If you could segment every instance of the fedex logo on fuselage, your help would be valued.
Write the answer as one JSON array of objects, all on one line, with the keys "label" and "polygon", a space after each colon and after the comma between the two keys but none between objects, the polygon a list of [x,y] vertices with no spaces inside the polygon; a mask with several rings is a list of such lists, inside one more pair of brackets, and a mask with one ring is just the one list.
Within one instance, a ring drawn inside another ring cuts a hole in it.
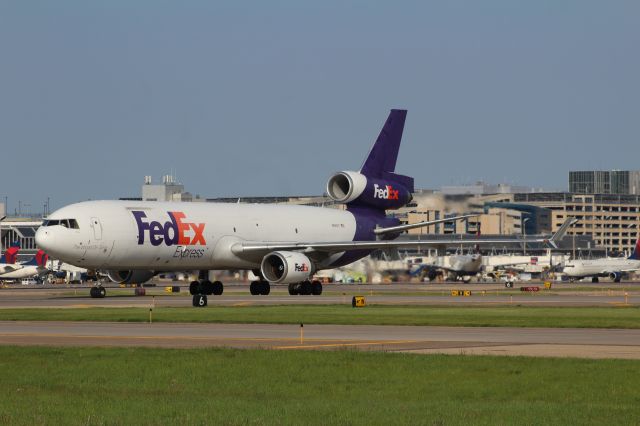
[{"label": "fedex logo on fuselage", "polygon": [[144,220],[147,217],[145,212],[141,211],[132,211],[138,227],[138,244],[141,245],[145,243],[145,235],[148,233],[150,244],[157,247],[163,243],[168,246],[177,245],[206,245],[204,234],[205,223],[184,222],[186,215],[182,212],[167,212],[170,220],[163,224],[157,221],[148,222]]},{"label": "fedex logo on fuselage", "polygon": [[378,184],[374,184],[374,198],[384,199],[389,200],[399,200],[399,190],[394,190],[391,185],[386,185],[385,188],[381,188]]}]

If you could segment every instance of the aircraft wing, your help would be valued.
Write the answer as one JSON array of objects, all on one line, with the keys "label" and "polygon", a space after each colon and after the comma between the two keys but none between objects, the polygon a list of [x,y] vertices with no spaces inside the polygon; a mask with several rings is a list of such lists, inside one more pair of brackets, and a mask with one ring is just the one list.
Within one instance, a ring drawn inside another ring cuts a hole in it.
[{"label": "aircraft wing", "polygon": [[[371,241],[337,242],[279,243],[275,242],[271,243],[257,242],[236,243],[232,248],[233,252],[236,254],[278,251],[279,250],[306,251],[332,253],[350,250],[367,250],[384,249],[400,247],[418,247],[438,245],[457,244],[473,245],[478,244],[504,244],[516,242],[519,240],[507,239],[500,240],[496,239],[476,239],[470,240],[448,239],[440,239],[436,240],[404,241]],[[527,239],[527,242],[544,242],[548,243],[549,239]]]},{"label": "aircraft wing", "polygon": [[623,273],[634,272],[640,270],[640,268],[619,268],[621,269],[611,270],[604,270],[600,273],[603,274],[619,273]]},{"label": "aircraft wing", "polygon": [[22,266],[18,264],[0,264],[0,275],[8,273],[13,272],[22,268]]},{"label": "aircraft wing", "polygon": [[[282,250],[291,251],[334,253],[351,250],[367,250],[384,249],[400,247],[417,247],[454,244],[474,245],[479,244],[507,244],[521,241],[512,239],[486,239],[479,238],[466,240],[454,239],[446,239],[411,241],[359,241],[337,242],[238,242],[231,247],[235,255],[267,253]],[[550,238],[527,238],[526,243],[538,242],[547,244],[555,248],[558,241],[563,238],[568,227],[577,220],[569,217],[558,231]]]},{"label": "aircraft wing", "polygon": [[378,228],[374,230],[375,235],[380,235],[388,233],[399,233],[408,230],[423,227],[425,227],[441,223],[450,222],[480,216],[477,214],[471,214],[467,215],[453,217],[429,221],[425,221],[412,224],[395,226],[386,228]]}]

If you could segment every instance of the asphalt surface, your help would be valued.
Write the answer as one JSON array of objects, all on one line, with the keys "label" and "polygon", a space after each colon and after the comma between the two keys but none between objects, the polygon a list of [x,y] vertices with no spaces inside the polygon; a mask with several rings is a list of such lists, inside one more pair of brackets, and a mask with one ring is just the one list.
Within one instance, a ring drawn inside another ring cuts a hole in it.
[{"label": "asphalt surface", "polygon": [[307,325],[302,328],[296,325],[252,324],[157,324],[70,322],[0,322],[0,344],[22,345],[87,346],[141,346],[182,348],[209,347],[264,348],[276,350],[330,350],[350,348],[360,350],[372,350],[392,352],[554,356],[640,359],[640,330],[578,329],[483,327],[356,326],[352,325]]},{"label": "asphalt surface", "polygon": [[[368,304],[396,305],[430,305],[441,306],[462,305],[479,306],[486,305],[569,306],[609,306],[623,304],[640,305],[640,287],[639,283],[565,284],[556,285],[550,290],[546,290],[540,281],[518,285],[510,290],[499,284],[406,284],[398,283],[378,285],[325,285],[322,296],[289,296],[285,286],[273,286],[269,296],[251,296],[246,283],[226,284],[223,296],[208,296],[208,305],[231,306],[263,305],[350,304],[354,295],[365,296]],[[134,296],[135,288],[121,288],[112,286],[107,288],[107,297],[103,299],[90,299],[88,286],[67,287],[63,286],[16,286],[0,289],[0,309],[13,308],[71,308],[94,307],[148,307],[153,296],[155,305],[163,307],[188,307],[192,305],[192,299],[188,291],[188,286],[181,286],[180,294],[168,293],[163,289],[172,283],[161,283],[156,287],[145,288],[146,296]],[[472,292],[470,296],[451,296],[452,289]],[[540,292],[522,292],[519,287],[539,286]]]},{"label": "asphalt surface", "polygon": [[[298,325],[246,324],[162,324],[69,322],[0,322],[0,345],[41,345],[191,347],[267,348],[277,350],[326,350],[345,349],[422,353],[547,356],[564,356],[594,358],[617,358],[640,359],[640,330],[526,328],[450,327],[306,325],[301,329]],[[226,284],[223,296],[209,296],[209,305],[245,306],[250,305],[323,304],[350,304],[352,295],[365,295],[368,304],[411,305],[480,305],[595,306],[640,305],[640,283],[559,284],[545,291],[541,282],[531,282],[507,289],[500,284],[469,284],[453,283],[431,284],[325,285],[322,296],[288,296],[285,286],[273,286],[270,296],[250,296],[246,282]],[[147,296],[134,296],[135,289],[110,286],[105,299],[93,299],[88,296],[89,286],[64,287],[20,286],[0,289],[0,309],[24,308],[148,307],[152,301],[159,307],[190,307],[192,302],[187,286],[182,286],[179,294],[165,292],[164,287],[171,282],[145,289]],[[534,293],[522,292],[519,286],[540,286],[542,291]],[[471,290],[471,296],[451,296],[452,289]]]}]

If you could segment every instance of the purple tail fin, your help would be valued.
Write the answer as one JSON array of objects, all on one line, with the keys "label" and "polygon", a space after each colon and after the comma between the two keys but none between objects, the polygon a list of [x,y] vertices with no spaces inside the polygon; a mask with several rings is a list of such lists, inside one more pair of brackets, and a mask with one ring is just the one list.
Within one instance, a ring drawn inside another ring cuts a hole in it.
[{"label": "purple tail fin", "polygon": [[406,176],[395,174],[395,169],[407,113],[407,110],[392,109],[376,141],[359,172],[368,177],[386,179],[390,179],[401,184],[411,192],[415,191],[414,188],[413,178]]},{"label": "purple tail fin", "polygon": [[376,177],[382,177],[382,172],[394,172],[406,117],[407,110],[398,110],[392,109],[377,139],[363,165],[361,169],[361,173],[367,176]]}]

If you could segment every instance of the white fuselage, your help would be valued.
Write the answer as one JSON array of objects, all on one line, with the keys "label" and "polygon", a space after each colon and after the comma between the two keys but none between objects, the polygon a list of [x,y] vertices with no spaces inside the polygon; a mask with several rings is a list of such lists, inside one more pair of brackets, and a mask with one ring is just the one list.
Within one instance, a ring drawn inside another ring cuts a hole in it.
[{"label": "white fuselage", "polygon": [[[145,269],[157,271],[232,269],[253,269],[259,267],[263,256],[235,255],[231,249],[237,243],[262,241],[279,242],[317,242],[352,241],[356,233],[356,222],[353,214],[342,210],[307,206],[181,202],[90,201],[67,206],[51,214],[36,235],[37,244],[52,257],[79,267],[91,269],[126,270]],[[328,266],[343,254],[327,256],[317,264],[318,270]],[[70,219],[75,219],[77,226],[70,225]]]},{"label": "white fuselage", "polygon": [[17,280],[37,276],[41,274],[46,271],[46,268],[34,265],[11,265],[18,268],[12,271],[0,274],[0,280]]},{"label": "white fuselage", "polygon": [[455,254],[457,255],[442,256],[435,259],[431,266],[453,272],[463,276],[475,275],[482,269],[482,255],[478,254]]},{"label": "white fuselage", "polygon": [[636,270],[640,269],[640,261],[626,258],[607,258],[603,259],[581,260],[573,260],[566,262],[563,269],[563,273],[570,277],[605,276],[612,273],[619,273]]}]

